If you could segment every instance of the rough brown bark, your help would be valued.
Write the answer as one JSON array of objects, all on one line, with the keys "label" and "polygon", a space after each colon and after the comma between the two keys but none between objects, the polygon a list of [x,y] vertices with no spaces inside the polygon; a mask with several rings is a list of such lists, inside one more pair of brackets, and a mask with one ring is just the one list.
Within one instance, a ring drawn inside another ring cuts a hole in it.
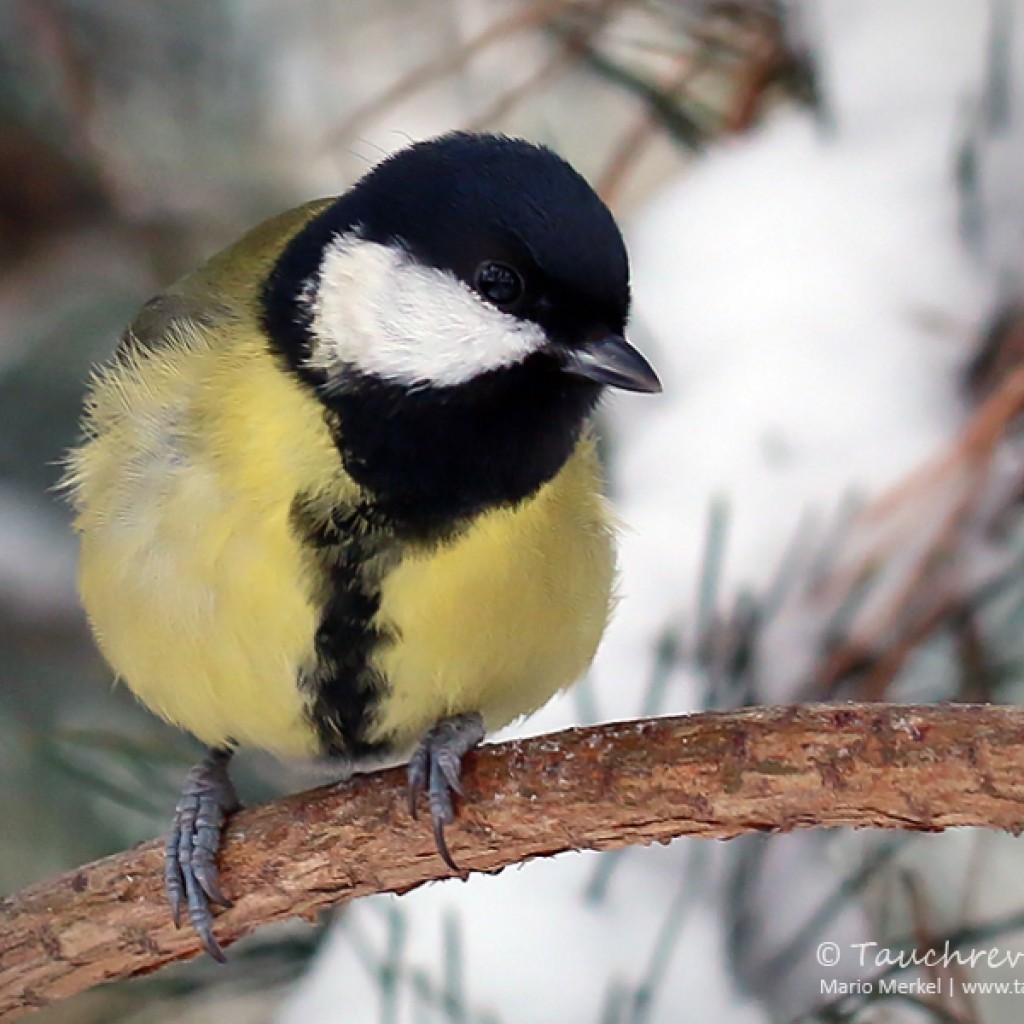
[{"label": "rough brown bark", "polygon": [[[726,839],[745,832],[821,826],[867,826],[935,831],[956,826],[995,826],[1018,834],[1024,825],[1024,709],[973,705],[905,706],[852,704],[762,708],[608,725],[483,748],[466,759],[466,798],[448,835],[452,851],[464,870],[494,872],[517,862],[576,849],[607,849],[689,836]],[[373,892],[402,892],[449,874],[434,849],[427,821],[413,821],[405,810],[403,770],[396,769],[295,795],[235,816],[222,857],[224,886],[236,905],[216,920],[219,940],[229,944],[264,923],[319,910]],[[200,952],[191,930],[172,928],[162,891],[162,842],[154,841],[43,882],[0,903],[0,1019],[7,1020],[105,981],[141,974]]]}]

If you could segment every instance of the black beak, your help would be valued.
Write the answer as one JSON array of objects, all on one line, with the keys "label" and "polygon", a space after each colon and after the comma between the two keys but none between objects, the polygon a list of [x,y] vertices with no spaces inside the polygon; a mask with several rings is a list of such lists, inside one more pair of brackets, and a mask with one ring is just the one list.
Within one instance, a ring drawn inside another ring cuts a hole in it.
[{"label": "black beak", "polygon": [[611,334],[577,348],[559,347],[558,352],[566,372],[608,386],[641,393],[659,393],[663,390],[659,378],[644,356],[619,335]]}]

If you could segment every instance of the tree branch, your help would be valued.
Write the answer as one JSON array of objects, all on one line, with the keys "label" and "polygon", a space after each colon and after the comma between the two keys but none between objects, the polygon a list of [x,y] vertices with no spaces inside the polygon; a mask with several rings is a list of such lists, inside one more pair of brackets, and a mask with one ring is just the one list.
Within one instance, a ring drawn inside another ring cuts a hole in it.
[{"label": "tree branch", "polygon": [[[607,849],[689,836],[728,838],[747,832],[842,826],[938,831],[954,826],[987,826],[1019,833],[1024,826],[1024,708],[973,705],[904,706],[852,704],[761,708],[607,725],[483,748],[466,759],[466,798],[448,835],[453,855],[467,871],[497,872],[510,864],[576,849]],[[222,859],[224,886],[236,904],[217,918],[217,937],[228,944],[266,923],[297,915],[311,918],[321,909],[374,892],[404,892],[449,873],[435,852],[428,822],[411,820],[404,808],[404,771],[393,769],[278,800],[238,814],[229,827]],[[0,1019],[8,1020],[108,980],[148,973],[167,963],[196,956],[200,946],[189,929],[174,930],[162,891],[163,842],[153,841],[34,886],[0,903]]]}]

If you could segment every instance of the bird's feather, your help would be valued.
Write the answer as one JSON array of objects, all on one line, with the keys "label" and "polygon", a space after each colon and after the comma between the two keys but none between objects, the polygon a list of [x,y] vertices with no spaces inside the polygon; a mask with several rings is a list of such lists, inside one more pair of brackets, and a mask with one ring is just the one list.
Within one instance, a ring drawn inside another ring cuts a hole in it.
[{"label": "bird's feather", "polygon": [[[479,710],[492,729],[536,708],[586,670],[607,621],[613,574],[612,543],[593,442],[585,435],[562,470],[524,502],[482,513],[442,541],[401,541],[379,525],[368,548],[357,515],[367,497],[345,471],[324,407],[306,384],[283,368],[260,325],[257,282],[266,276],[290,236],[326,204],[313,204],[265,224],[144,309],[111,366],[98,377],[88,406],[85,442],[73,453],[69,473],[82,543],[80,589],[101,646],[120,677],[152,709],[214,747],[232,741],[295,757],[406,749],[441,716]],[[367,620],[350,622],[352,636],[367,640],[362,676],[325,649],[319,634],[331,607],[343,618],[363,608]],[[337,531],[330,544],[303,529],[296,510],[312,505]],[[337,605],[347,586],[369,601]],[[249,267],[243,276],[234,271],[241,254]]]}]

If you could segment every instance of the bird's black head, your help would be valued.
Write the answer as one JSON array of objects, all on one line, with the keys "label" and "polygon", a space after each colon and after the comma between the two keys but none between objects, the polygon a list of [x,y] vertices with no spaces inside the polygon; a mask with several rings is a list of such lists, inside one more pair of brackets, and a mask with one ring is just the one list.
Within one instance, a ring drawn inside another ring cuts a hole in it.
[{"label": "bird's black head", "polygon": [[582,345],[590,335],[624,332],[629,310],[629,269],[625,245],[612,215],[581,175],[552,151],[515,139],[459,133],[416,145],[381,164],[361,181],[351,197],[362,207],[357,214],[366,239],[389,245],[403,244],[418,262],[448,272],[503,312],[541,324],[550,339]]},{"label": "bird's black head", "polygon": [[423,502],[426,477],[450,480],[454,503],[469,508],[520,500],[558,472],[604,385],[649,392],[659,388],[654,371],[623,337],[629,310],[629,270],[625,246],[611,213],[582,177],[551,150],[507,137],[457,133],[411,146],[382,162],[309,224],[291,242],[269,278],[264,294],[264,323],[275,346],[339,417],[339,439],[349,472],[376,492],[406,491],[404,502]]}]

